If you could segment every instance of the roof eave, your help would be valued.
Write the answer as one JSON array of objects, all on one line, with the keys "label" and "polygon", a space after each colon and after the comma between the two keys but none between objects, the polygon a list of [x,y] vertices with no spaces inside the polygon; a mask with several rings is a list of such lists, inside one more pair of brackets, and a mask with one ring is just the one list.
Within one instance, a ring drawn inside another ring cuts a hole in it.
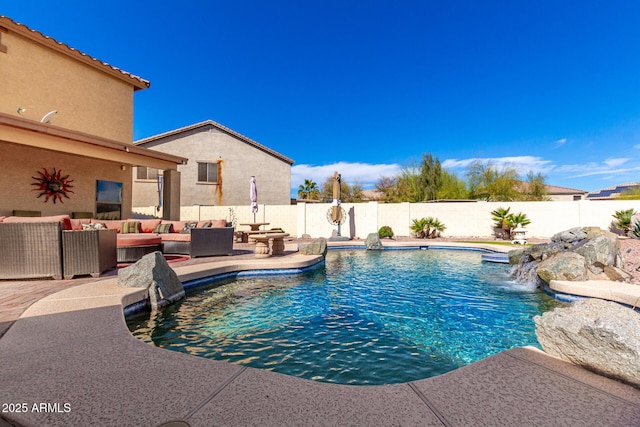
[{"label": "roof eave", "polygon": [[239,139],[246,143],[293,166],[294,160],[287,157],[243,135],[212,120],[207,120],[202,122],[197,123],[187,126],[135,141],[134,142],[135,145],[142,145],[182,133],[197,129],[202,127],[211,126]]},{"label": "roof eave", "polygon": [[150,82],[138,76],[131,74],[109,64],[101,61],[63,43],[59,42],[53,38],[45,35],[38,31],[31,29],[25,25],[14,21],[8,17],[0,15],[0,29],[5,29],[16,33],[35,42],[46,46],[56,51],[88,65],[101,71],[111,75],[132,85],[135,91],[150,87]]},{"label": "roof eave", "polygon": [[[51,136],[60,140],[68,140],[77,143],[87,144],[103,150],[118,153],[124,163],[134,164],[133,165],[146,163],[145,159],[152,162],[159,162],[165,164],[179,165],[186,164],[188,159],[183,157],[160,152],[131,144],[100,137],[84,133],[79,131],[71,130],[11,115],[4,113],[0,113],[0,127],[4,126],[8,129],[14,129],[20,131],[24,131],[39,135]],[[10,141],[6,141],[20,144],[20,141]],[[86,155],[78,151],[77,155]]]}]

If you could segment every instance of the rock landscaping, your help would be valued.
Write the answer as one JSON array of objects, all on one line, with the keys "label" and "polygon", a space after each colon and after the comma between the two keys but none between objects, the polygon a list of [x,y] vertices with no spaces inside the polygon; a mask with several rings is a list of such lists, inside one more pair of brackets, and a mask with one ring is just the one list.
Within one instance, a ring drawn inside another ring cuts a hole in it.
[{"label": "rock landscaping", "polygon": [[510,264],[515,266],[514,270],[516,275],[523,271],[535,271],[538,279],[547,284],[552,280],[584,281],[589,280],[602,280],[629,281],[633,275],[622,269],[622,258],[617,234],[595,227],[577,227],[555,234],[549,243],[537,244],[523,250],[510,251],[509,256]]},{"label": "rock landscaping", "polygon": [[537,338],[545,352],[605,376],[619,380],[640,388],[640,337],[637,333],[640,329],[640,313],[614,302],[597,299],[586,299],[573,303],[570,307],[556,309],[534,318]]}]

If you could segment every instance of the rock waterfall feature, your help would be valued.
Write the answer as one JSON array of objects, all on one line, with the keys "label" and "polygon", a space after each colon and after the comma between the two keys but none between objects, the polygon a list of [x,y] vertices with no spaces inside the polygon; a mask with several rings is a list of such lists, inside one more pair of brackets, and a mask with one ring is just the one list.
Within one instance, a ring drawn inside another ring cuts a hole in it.
[{"label": "rock waterfall feature", "polygon": [[550,243],[534,245],[523,250],[510,251],[509,256],[510,263],[513,267],[512,274],[520,281],[534,281],[539,285],[543,282],[549,284],[551,280],[583,281],[588,280],[610,280],[625,281],[629,279],[630,275],[622,269],[622,262],[617,235],[596,227],[579,227],[563,231],[553,236]]}]

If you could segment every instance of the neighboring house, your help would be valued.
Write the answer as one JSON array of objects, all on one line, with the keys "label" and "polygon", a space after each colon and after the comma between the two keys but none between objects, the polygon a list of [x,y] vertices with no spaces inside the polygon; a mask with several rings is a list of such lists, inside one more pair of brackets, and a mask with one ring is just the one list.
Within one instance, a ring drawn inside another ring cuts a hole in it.
[{"label": "neighboring house", "polygon": [[[131,216],[131,176],[134,164],[168,170],[167,179],[175,183],[180,177],[176,169],[185,159],[181,157],[144,149],[133,145],[133,92],[149,87],[148,81],[100,61],[10,19],[0,15],[0,171],[0,216],[12,214],[14,210],[41,212],[42,216],[81,212],[123,218]],[[171,193],[165,197],[170,205],[166,215],[179,216],[179,203]]]},{"label": "neighboring house", "polygon": [[640,182],[632,182],[630,183],[620,184],[602,189],[597,191],[591,192],[587,195],[587,199],[592,200],[611,200],[615,199],[619,196],[626,191],[640,187]]},{"label": "neighboring house", "polygon": [[[545,191],[549,201],[575,201],[585,199],[588,192],[584,190],[575,189],[545,184]],[[517,185],[517,190],[521,193],[527,193],[528,182],[520,181]]]},{"label": "neighboring house", "polygon": [[[202,122],[147,138],[135,142],[136,146],[148,148],[152,150],[188,158],[187,164],[178,166],[178,170],[181,174],[182,184],[180,189],[182,206],[205,205],[225,206],[250,205],[249,189],[251,176],[255,176],[257,183],[259,204],[280,205],[290,205],[291,159],[214,121],[208,120]],[[159,206],[158,194],[157,169],[140,167],[135,173],[133,187],[133,202],[136,207]]]},{"label": "neighboring house", "polygon": [[585,199],[588,193],[587,191],[583,190],[575,189],[564,187],[549,185],[545,185],[545,189],[551,201],[575,201]]}]

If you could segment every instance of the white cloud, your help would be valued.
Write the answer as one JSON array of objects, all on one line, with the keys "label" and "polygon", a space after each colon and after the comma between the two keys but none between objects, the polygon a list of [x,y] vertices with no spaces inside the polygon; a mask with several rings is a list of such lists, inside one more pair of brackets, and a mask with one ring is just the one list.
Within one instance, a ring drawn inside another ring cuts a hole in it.
[{"label": "white cloud", "polygon": [[621,165],[625,163],[629,160],[631,159],[627,158],[611,158],[604,161],[605,165],[611,167],[616,167]]},{"label": "white cloud", "polygon": [[640,149],[640,144],[637,144],[633,146],[633,148],[638,149]]},{"label": "white cloud", "polygon": [[556,141],[555,140],[556,146],[557,147],[559,147],[563,145],[567,142],[567,138],[562,138]]},{"label": "white cloud", "polygon": [[442,162],[442,166],[447,169],[461,169],[466,168],[471,164],[477,161],[484,163],[490,163],[495,167],[499,169],[511,168],[515,169],[518,174],[524,175],[531,171],[535,173],[545,173],[554,168],[553,162],[536,156],[510,156],[508,157],[485,158],[453,159],[448,159]]},{"label": "white cloud", "polygon": [[297,189],[299,185],[303,184],[305,179],[310,179],[317,183],[319,187],[336,171],[341,174],[343,180],[351,185],[356,183],[363,186],[366,189],[372,188],[381,176],[394,176],[398,174],[402,167],[397,164],[374,164],[360,163],[338,162],[331,164],[318,166],[306,164],[294,165],[291,169],[291,183],[292,189]]}]

